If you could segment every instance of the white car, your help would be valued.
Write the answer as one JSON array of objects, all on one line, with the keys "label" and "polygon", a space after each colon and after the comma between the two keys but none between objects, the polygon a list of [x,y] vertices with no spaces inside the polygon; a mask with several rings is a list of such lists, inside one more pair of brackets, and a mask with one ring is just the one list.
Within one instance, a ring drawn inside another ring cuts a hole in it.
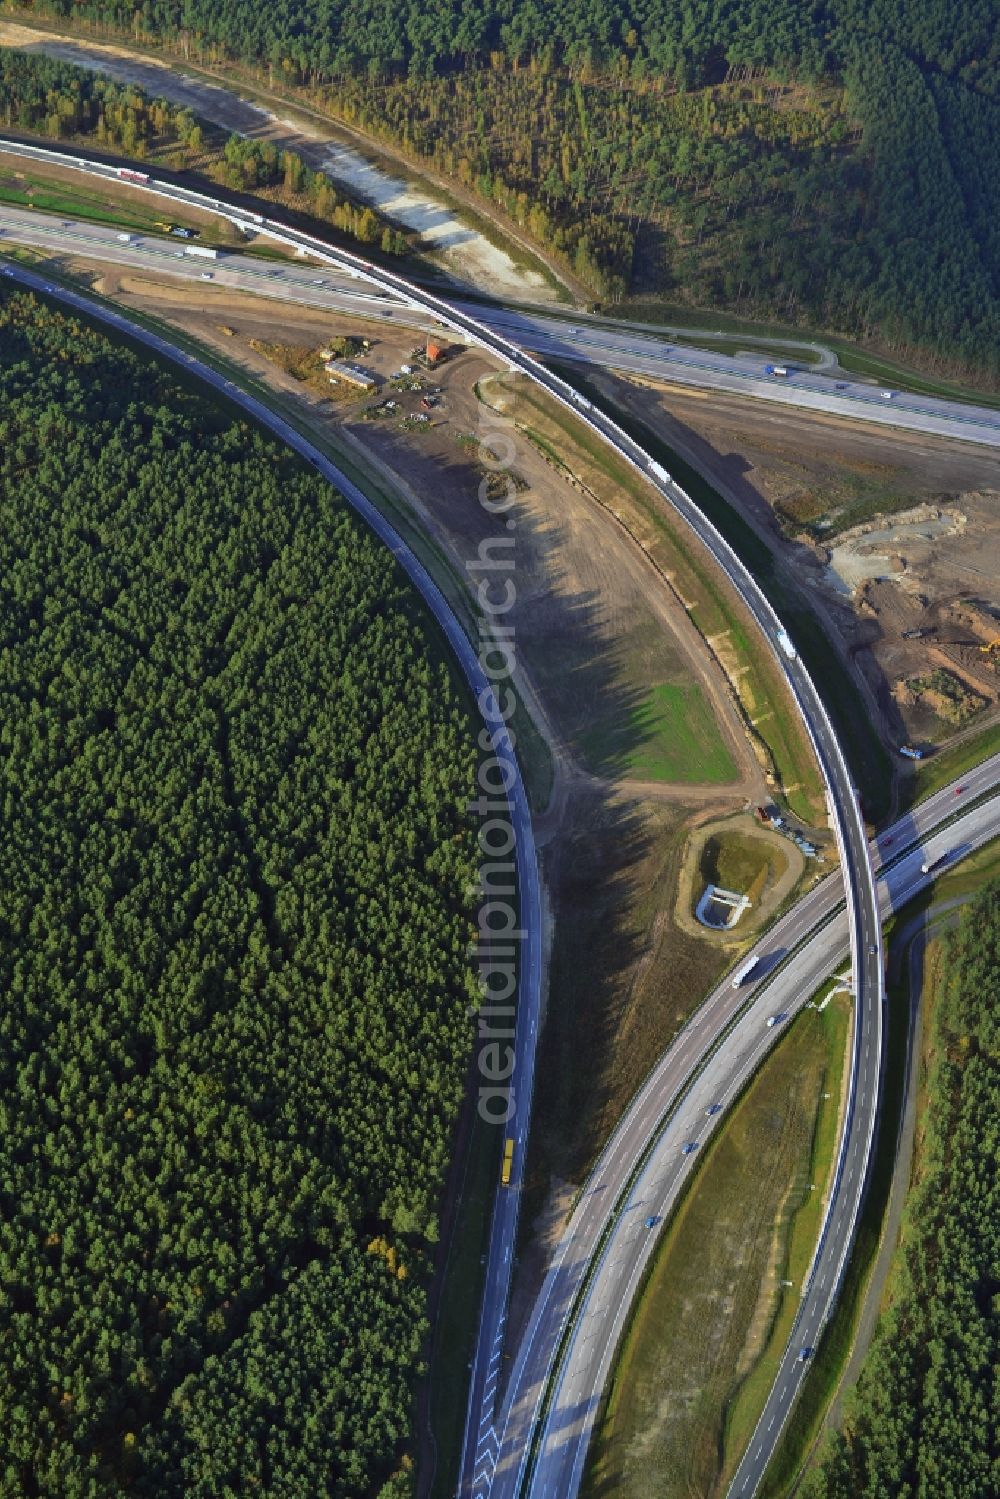
[{"label": "white car", "polygon": [[880,392],[882,399],[887,400],[892,400],[895,392],[884,390]]},{"label": "white car", "polygon": [[786,1018],[785,1014],[782,1012],[769,1017],[767,1021],[767,1027],[771,1028],[780,1023]]},{"label": "white car", "polygon": [[213,273],[205,272],[200,274],[203,281],[213,281]]}]

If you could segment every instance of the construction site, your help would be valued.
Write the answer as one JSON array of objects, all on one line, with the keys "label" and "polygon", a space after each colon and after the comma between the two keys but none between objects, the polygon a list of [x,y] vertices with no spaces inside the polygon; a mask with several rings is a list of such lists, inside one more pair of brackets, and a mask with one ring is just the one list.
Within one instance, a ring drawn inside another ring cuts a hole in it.
[{"label": "construction site", "polygon": [[868,706],[887,746],[929,754],[968,728],[975,730],[1000,718],[1000,476],[995,455],[960,444],[898,431],[880,431],[841,419],[758,407],[720,391],[711,398],[676,387],[633,383],[607,376],[600,382],[630,411],[652,425],[681,455],[696,463],[769,545],[779,565],[793,575],[843,654],[855,664],[867,688]]}]

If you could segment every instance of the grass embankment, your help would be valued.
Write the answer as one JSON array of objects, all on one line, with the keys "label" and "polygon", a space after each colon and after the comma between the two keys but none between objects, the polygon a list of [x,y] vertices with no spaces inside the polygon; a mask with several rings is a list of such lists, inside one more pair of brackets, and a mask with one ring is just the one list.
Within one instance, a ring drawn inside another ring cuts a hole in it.
[{"label": "grass embankment", "polygon": [[240,247],[243,253],[253,253],[235,226],[223,221],[215,221],[177,205],[140,199],[127,188],[116,189],[113,183],[102,183],[97,189],[91,185],[92,180],[81,176],[79,188],[33,164],[30,168],[13,167],[10,158],[5,156],[0,159],[0,202],[96,224],[143,233],[162,234],[170,224],[194,228],[201,244],[223,247]]},{"label": "grass embankment", "polygon": [[921,761],[914,764],[912,776],[902,784],[901,811],[928,797],[1000,750],[1000,723],[994,723]]},{"label": "grass embankment", "polygon": [[[646,424],[616,406],[577,370],[554,367],[610,416],[668,470],[724,536],[756,580],[787,627],[822,696],[863,798],[866,815],[877,824],[891,808],[891,759],[872,733],[866,712],[859,711],[860,697],[848,671],[806,601],[794,591],[779,571],[774,553],[746,519],[717,492],[711,484]],[[758,730],[772,752],[787,787],[798,770],[806,796],[823,810],[809,819],[788,796],[789,807],[806,820],[826,819],[815,761],[784,688],[779,669],[755,638],[752,652],[745,634],[736,644],[757,671],[770,679],[768,706],[782,705]],[[649,505],[663,513],[649,489]],[[702,612],[692,614],[704,634]],[[747,679],[753,692],[752,673]]]},{"label": "grass embankment", "polygon": [[[757,628],[729,585],[686,528],[641,478],[604,443],[563,411],[550,397],[534,388],[519,386],[511,414],[524,432],[554,465],[576,478],[617,515],[671,585],[694,624],[722,664],[740,702],[747,724],[766,746],[790,809],[807,823],[824,820],[825,808],[818,768],[776,662],[760,642]],[[664,734],[677,734],[676,726],[666,723]]]},{"label": "grass embankment", "polygon": [[823,1189],[834,1157],[849,1015],[844,999],[837,997],[822,1011],[804,1010],[754,1078],[712,1145],[664,1238],[630,1324],[593,1449],[586,1487],[586,1499],[639,1499],[713,1493],[737,1461],[773,1381],[797,1309],[801,1283],[811,1261],[822,1211]]},{"label": "grass embankment", "polygon": [[[702,690],[695,682],[659,683],[650,689],[642,703],[629,711],[626,737],[634,742],[621,759],[624,772],[637,779],[660,782],[724,784],[735,780],[736,770]],[[586,759],[592,764],[605,764],[620,733],[619,727],[603,723],[579,737]]]},{"label": "grass embankment", "polygon": [[[887,1011],[886,1062],[880,1130],[873,1160],[872,1177],[841,1296],[761,1492],[765,1499],[783,1499],[814,1446],[831,1400],[838,1389],[850,1354],[881,1235],[884,1214],[892,1182],[899,1123],[904,1098],[905,1060],[909,1029],[909,978],[889,988]],[[627,1458],[626,1432],[640,1433],[650,1425],[649,1410],[655,1399],[633,1379],[636,1389],[623,1406],[633,1425],[627,1428],[615,1407],[621,1385],[630,1378],[628,1364],[632,1342],[640,1339],[640,1374],[657,1356],[656,1344],[673,1312],[668,1304],[642,1301],[613,1384],[611,1400],[588,1498],[620,1493],[627,1499],[633,1490],[624,1486],[621,1465]],[[694,1318],[698,1306],[688,1305],[683,1292],[710,1279],[715,1286],[723,1286],[720,1272],[705,1269],[705,1254],[715,1255],[718,1219],[706,1214],[702,1238],[692,1229],[686,1261],[675,1244],[685,1230],[681,1215],[672,1225],[656,1263],[647,1298],[659,1280],[667,1298],[673,1278],[682,1316]],[[921,907],[966,898],[1000,873],[1000,842],[976,853],[938,881],[928,895],[906,907],[889,926],[886,937],[891,945],[894,931],[908,928]],[[737,1397],[726,1432],[725,1452],[732,1462],[739,1457],[738,1427],[744,1442],[752,1429],[753,1384],[762,1386],[761,1401],[765,1398],[768,1381],[761,1363],[759,1375],[750,1374]],[[687,1358],[699,1357],[694,1334],[689,1349],[673,1342],[674,1334],[659,1366],[659,1389],[676,1389],[677,1371],[688,1369]],[[701,1452],[716,1452],[703,1434],[703,1446],[688,1453],[678,1439],[662,1449],[673,1473],[694,1474],[697,1463],[709,1463]],[[646,1488],[636,1477],[634,1492],[669,1496],[673,1489],[655,1482],[659,1467],[642,1468],[640,1461],[637,1473],[646,1475]],[[696,1197],[709,1173],[724,1137],[707,1157],[687,1202]],[[694,1395],[688,1405],[690,1422],[704,1432],[702,1396]],[[718,1368],[730,1371],[740,1355],[728,1346],[719,1353]],[[756,1285],[761,1277],[752,1256],[745,1267],[748,1280]],[[772,1064],[777,1068],[786,1054],[779,1051],[758,1075],[758,1085]],[[642,1461],[655,1462],[654,1444],[647,1453],[640,1444],[635,1449]],[[750,1191],[760,1191],[759,1162]],[[692,1380],[693,1387],[712,1376],[712,1369]],[[729,1135],[739,1115],[737,1110],[725,1131]],[[599,1486],[612,1478],[623,1487]],[[749,1103],[755,1085],[746,1093],[743,1104]],[[772,1336],[776,1354],[783,1346]],[[796,1278],[789,1270],[781,1278]]]},{"label": "grass embankment", "polygon": [[989,843],[936,880],[932,888],[933,900],[935,904],[963,899],[979,890],[988,881],[1000,879],[1000,840]]},{"label": "grass embankment", "polygon": [[702,310],[678,304],[639,300],[623,303],[615,308],[615,319],[722,332],[755,344],[771,344],[779,348],[786,339],[785,347],[793,361],[806,362],[809,350],[795,347],[801,341],[807,344],[811,341],[835,354],[842,370],[870,378],[898,390],[929,395],[991,407],[1000,407],[1000,393],[987,389],[979,390],[914,368],[881,354],[824,332],[775,323],[752,321],[721,311]]},{"label": "grass embankment", "polygon": [[1000,396],[995,391],[959,385],[931,374],[925,374],[871,351],[861,349],[839,340],[824,337],[823,343],[835,353],[842,368],[849,373],[865,376],[899,390],[992,408],[1000,408]]},{"label": "grass embankment", "polygon": [[801,368],[818,366],[822,361],[822,356],[818,350],[742,336],[700,337],[695,333],[669,334],[673,346],[697,349],[712,353],[730,355],[749,353]]},{"label": "grass embankment", "polygon": [[704,881],[725,889],[745,894],[753,902],[759,899],[761,893],[779,880],[788,867],[788,857],[771,839],[729,830],[713,833],[704,841],[699,862],[699,872]]}]

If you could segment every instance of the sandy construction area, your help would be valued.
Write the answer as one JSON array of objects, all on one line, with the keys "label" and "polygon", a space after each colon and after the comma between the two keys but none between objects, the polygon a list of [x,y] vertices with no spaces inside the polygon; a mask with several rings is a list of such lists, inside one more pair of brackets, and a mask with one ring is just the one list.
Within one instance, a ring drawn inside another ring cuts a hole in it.
[{"label": "sandy construction area", "polygon": [[332,124],[322,128],[301,114],[290,120],[205,79],[180,73],[153,58],[142,58],[112,45],[54,35],[11,22],[0,20],[0,44],[39,52],[141,87],[149,94],[189,108],[202,118],[222,128],[248,137],[272,139],[279,147],[292,150],[316,170],[322,170],[356,197],[369,202],[387,217],[419,235],[428,252],[454,280],[499,296],[547,302],[555,295],[541,273],[519,265],[416,177],[389,171]]},{"label": "sandy construction area", "polygon": [[687,459],[697,464],[752,522],[803,588],[847,658],[854,662],[876,721],[887,744],[943,745],[957,733],[1000,715],[1000,651],[984,649],[1000,636],[1000,467],[996,455],[954,442],[760,405],[732,396],[616,382],[634,411],[652,424]]}]

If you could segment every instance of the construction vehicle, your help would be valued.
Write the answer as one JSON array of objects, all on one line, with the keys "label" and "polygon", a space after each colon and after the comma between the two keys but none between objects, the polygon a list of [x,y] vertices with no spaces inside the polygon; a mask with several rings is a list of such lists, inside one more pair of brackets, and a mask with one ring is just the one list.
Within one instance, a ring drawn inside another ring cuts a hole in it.
[{"label": "construction vehicle", "polygon": [[980,651],[985,654],[990,655],[994,652],[1000,650],[1000,637],[997,637],[980,646]]},{"label": "construction vehicle", "polygon": [[501,1173],[501,1185],[509,1187],[511,1180],[513,1156],[515,1143],[513,1138],[508,1138],[505,1142]]}]

